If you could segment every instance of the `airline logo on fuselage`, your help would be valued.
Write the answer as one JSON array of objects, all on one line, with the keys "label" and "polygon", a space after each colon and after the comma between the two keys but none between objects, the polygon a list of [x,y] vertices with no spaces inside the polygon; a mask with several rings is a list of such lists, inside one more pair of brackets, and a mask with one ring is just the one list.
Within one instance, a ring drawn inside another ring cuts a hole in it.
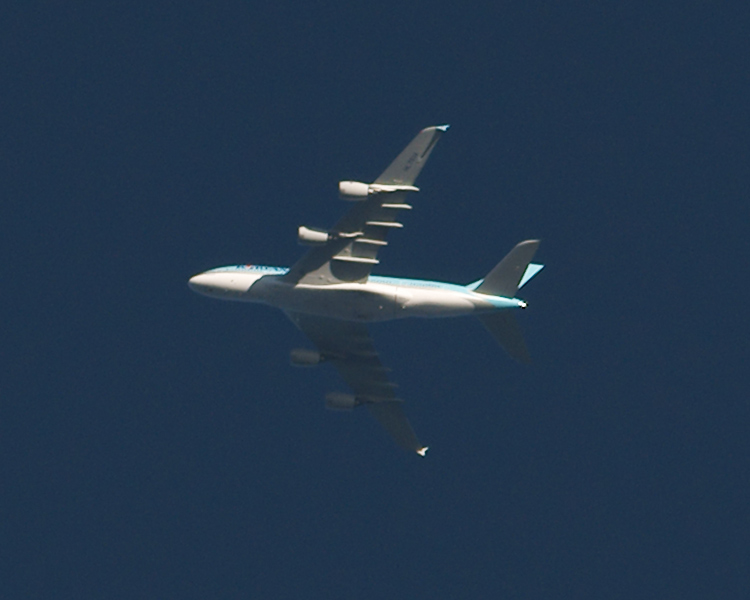
[{"label": "airline logo on fuselage", "polygon": [[208,272],[230,272],[243,271],[253,273],[257,273],[265,275],[281,275],[285,274],[290,270],[287,268],[262,265],[255,265],[247,264],[245,265],[233,265],[212,269]]},{"label": "airline logo on fuselage", "polygon": [[257,265],[242,265],[241,268],[256,272],[260,272],[270,274],[283,274],[288,272],[288,268],[277,267],[273,266]]}]

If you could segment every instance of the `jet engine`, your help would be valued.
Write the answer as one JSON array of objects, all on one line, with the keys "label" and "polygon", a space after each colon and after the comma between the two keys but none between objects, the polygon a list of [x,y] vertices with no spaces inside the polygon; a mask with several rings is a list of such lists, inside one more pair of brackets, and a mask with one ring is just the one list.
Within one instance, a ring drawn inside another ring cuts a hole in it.
[{"label": "jet engine", "polygon": [[357,401],[355,395],[337,392],[326,393],[325,400],[325,405],[326,409],[338,411],[346,411],[351,410],[361,402]]},{"label": "jet engine", "polygon": [[353,181],[339,181],[339,194],[342,199],[350,201],[361,201],[366,199],[369,195],[373,194],[402,192],[418,192],[420,188],[410,185],[397,185],[373,183],[369,184]]},{"label": "jet engine", "polygon": [[353,181],[339,181],[339,193],[342,199],[352,201],[358,201],[366,199],[371,192],[369,184]]},{"label": "jet engine", "polygon": [[315,366],[324,361],[324,358],[319,351],[302,348],[297,348],[290,351],[290,361],[293,366],[304,367]]},{"label": "jet engine", "polygon": [[326,243],[329,241],[330,237],[329,233],[325,231],[309,228],[301,225],[298,229],[298,242],[303,245],[321,245]]}]

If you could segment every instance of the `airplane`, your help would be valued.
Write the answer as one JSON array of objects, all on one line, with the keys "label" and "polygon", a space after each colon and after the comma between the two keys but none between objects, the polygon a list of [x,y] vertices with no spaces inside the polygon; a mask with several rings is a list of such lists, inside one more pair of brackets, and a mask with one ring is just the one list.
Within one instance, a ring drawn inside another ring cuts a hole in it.
[{"label": "airplane", "polygon": [[513,313],[514,309],[525,309],[528,303],[516,297],[517,291],[542,269],[543,265],[531,262],[540,240],[526,240],[518,244],[483,278],[468,285],[371,275],[371,270],[379,263],[378,252],[388,244],[387,233],[404,227],[398,217],[413,206],[406,201],[420,190],[413,184],[448,125],[424,128],[373,183],[340,181],[339,196],[352,205],[344,215],[329,231],[299,226],[298,242],[311,248],[290,268],[256,265],[234,265],[211,269],[189,278],[189,287],[196,292],[216,299],[260,303],[281,309],[312,342],[317,349],[296,348],[291,351],[290,360],[293,366],[312,366],[327,362],[334,365],[352,392],[332,392],[325,395],[326,409],[348,411],[363,405],[381,423],[400,447],[424,457],[428,448],[419,441],[402,408],[403,401],[398,397],[368,333],[367,323],[413,317],[446,317],[475,315],[511,357],[521,362],[529,362],[529,355]]}]

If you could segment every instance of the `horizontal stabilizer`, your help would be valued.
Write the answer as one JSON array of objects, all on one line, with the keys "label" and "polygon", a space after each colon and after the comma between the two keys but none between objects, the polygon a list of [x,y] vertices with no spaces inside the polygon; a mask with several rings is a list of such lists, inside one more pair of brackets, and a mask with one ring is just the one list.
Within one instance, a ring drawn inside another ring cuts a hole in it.
[{"label": "horizontal stabilizer", "polygon": [[517,244],[484,279],[475,291],[479,293],[510,298],[514,297],[522,282],[528,266],[540,244],[539,240],[528,240]]},{"label": "horizontal stabilizer", "polygon": [[531,359],[524,340],[522,333],[513,313],[509,311],[501,311],[477,316],[485,327],[493,336],[496,340],[512,358],[522,363],[529,364]]}]

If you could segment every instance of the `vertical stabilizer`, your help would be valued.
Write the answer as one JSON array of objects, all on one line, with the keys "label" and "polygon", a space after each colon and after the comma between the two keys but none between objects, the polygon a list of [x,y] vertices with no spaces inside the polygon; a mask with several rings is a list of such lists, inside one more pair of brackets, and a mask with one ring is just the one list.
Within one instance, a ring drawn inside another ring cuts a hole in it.
[{"label": "vertical stabilizer", "polygon": [[540,244],[540,240],[526,240],[516,245],[496,267],[492,269],[475,291],[479,293],[510,298],[514,298],[527,268]]}]

